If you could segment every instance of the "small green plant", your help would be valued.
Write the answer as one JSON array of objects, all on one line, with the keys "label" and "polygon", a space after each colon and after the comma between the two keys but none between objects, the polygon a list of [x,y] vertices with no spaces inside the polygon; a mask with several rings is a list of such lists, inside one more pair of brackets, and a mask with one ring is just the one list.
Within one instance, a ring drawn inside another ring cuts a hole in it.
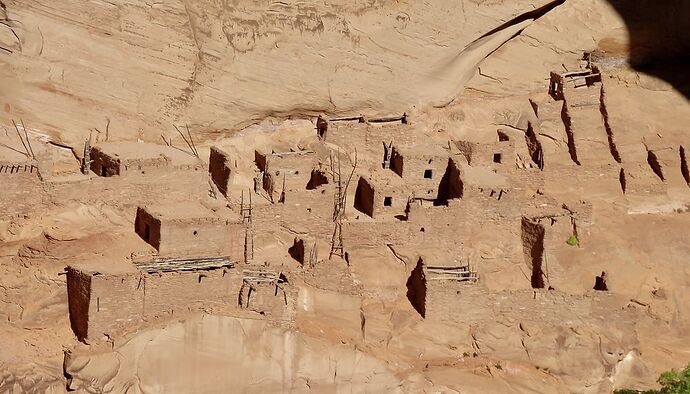
[{"label": "small green plant", "polygon": [[641,391],[626,389],[616,390],[613,394],[690,394],[690,364],[684,370],[680,371],[672,370],[661,374],[657,381],[661,386],[661,390],[655,390]]},{"label": "small green plant", "polygon": [[567,239],[566,243],[571,246],[575,246],[579,245],[579,241],[576,235],[574,234]]}]

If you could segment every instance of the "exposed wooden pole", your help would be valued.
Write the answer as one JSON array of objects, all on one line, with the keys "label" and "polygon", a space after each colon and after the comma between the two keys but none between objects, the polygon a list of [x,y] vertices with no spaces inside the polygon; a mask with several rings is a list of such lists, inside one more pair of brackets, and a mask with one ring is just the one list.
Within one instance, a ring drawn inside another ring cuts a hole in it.
[{"label": "exposed wooden pole", "polygon": [[35,155],[34,153],[29,139],[27,130],[22,119],[20,119],[21,124],[23,128],[25,134],[26,140],[27,143],[31,152],[31,156],[35,159]]},{"label": "exposed wooden pole", "polygon": [[29,151],[22,137],[18,127],[15,121],[13,119],[12,122],[14,126],[18,136],[24,147],[27,156],[30,156]]},{"label": "exposed wooden pole", "polygon": [[190,143],[184,135],[185,134],[181,132],[177,126],[173,124],[173,126],[183,139],[188,146],[192,153],[192,154],[196,156],[196,154],[195,154],[191,144]]},{"label": "exposed wooden pole", "polygon": [[199,158],[199,155],[194,142],[188,125],[186,123],[185,125],[189,138],[190,141],[196,157]]}]

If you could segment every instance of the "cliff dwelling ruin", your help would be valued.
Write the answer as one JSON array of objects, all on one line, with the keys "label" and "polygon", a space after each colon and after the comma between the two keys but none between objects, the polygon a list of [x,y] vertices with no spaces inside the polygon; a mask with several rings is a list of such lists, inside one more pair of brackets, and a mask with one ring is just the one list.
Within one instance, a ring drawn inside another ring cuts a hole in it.
[{"label": "cliff dwelling ruin", "polygon": [[676,58],[686,52],[688,5],[678,0],[646,4],[626,18],[622,10],[645,2],[603,1],[330,2],[28,2],[0,0],[0,193],[0,393],[202,392],[567,393],[645,392],[661,388],[663,371],[681,370],[690,363],[688,237],[690,190],[687,66]]}]

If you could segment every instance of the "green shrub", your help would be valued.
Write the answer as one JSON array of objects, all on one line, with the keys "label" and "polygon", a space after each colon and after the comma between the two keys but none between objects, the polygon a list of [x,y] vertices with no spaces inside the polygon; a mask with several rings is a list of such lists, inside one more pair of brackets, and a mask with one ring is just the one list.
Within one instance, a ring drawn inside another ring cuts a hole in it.
[{"label": "green shrub", "polygon": [[684,370],[680,371],[672,370],[661,374],[657,381],[661,385],[661,389],[659,390],[640,391],[627,389],[616,390],[613,394],[690,394],[690,364]]},{"label": "green shrub", "polygon": [[574,234],[570,236],[566,242],[567,244],[571,246],[575,246],[579,245],[579,241],[576,235]]}]

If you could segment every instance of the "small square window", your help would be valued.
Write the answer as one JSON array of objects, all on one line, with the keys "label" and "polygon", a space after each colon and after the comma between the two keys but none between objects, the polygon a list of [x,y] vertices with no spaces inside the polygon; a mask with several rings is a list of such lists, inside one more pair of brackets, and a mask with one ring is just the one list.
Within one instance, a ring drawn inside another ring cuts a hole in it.
[{"label": "small square window", "polygon": [[427,179],[432,179],[433,172],[432,169],[426,169],[424,172],[424,178]]},{"label": "small square window", "polygon": [[502,159],[502,155],[499,153],[495,153],[493,156],[493,162],[496,163],[501,163]]},{"label": "small square window", "polygon": [[384,206],[388,207],[392,206],[393,199],[391,198],[393,197],[384,197]]}]

